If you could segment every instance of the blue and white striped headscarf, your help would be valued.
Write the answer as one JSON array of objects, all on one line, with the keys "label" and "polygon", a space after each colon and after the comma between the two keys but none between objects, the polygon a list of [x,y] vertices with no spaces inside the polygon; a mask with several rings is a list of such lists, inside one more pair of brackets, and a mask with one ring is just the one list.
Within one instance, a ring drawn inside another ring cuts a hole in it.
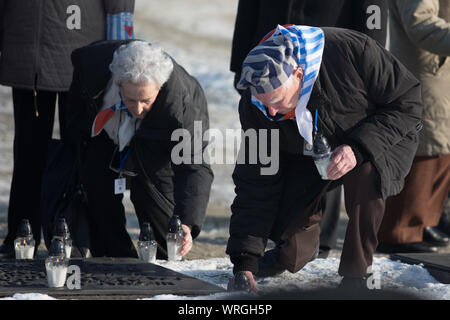
[{"label": "blue and white striped headscarf", "polygon": [[[252,101],[269,119],[275,120],[267,114],[266,107],[258,100],[254,97],[254,93],[264,93],[274,90],[283,84],[291,75],[294,68],[298,66],[302,68],[303,72],[303,79],[301,85],[301,92],[295,113],[298,128],[301,135],[306,141],[312,145],[312,135],[313,119],[311,114],[306,107],[310,98],[313,87],[318,75],[321,64],[325,40],[323,32],[320,28],[314,27],[294,25],[285,27],[278,25],[274,33],[266,40],[252,50],[244,61],[241,78],[238,84],[238,88],[243,89],[250,87],[252,92]],[[283,118],[276,120],[279,121],[283,120]]]}]

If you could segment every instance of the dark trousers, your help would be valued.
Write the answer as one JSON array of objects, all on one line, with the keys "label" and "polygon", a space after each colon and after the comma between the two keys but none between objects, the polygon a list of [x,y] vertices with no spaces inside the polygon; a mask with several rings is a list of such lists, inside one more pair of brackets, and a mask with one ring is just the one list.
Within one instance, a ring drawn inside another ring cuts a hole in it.
[{"label": "dark trousers", "polygon": [[331,190],[326,193],[322,200],[322,207],[323,213],[322,218],[320,224],[320,249],[330,250],[335,248],[337,243],[338,233],[338,228],[340,215],[341,203],[342,188],[343,187],[339,186]]},{"label": "dark trousers", "polygon": [[[339,275],[346,276],[360,277],[366,275],[368,267],[372,265],[373,254],[377,246],[377,233],[383,217],[385,203],[379,191],[378,184],[378,175],[376,170],[370,162],[366,162],[345,175],[339,182],[344,185],[345,205],[347,214],[349,218],[339,268]],[[317,195],[291,222],[281,237],[282,243],[280,254],[280,263],[292,272],[298,272],[311,258],[319,243],[319,235],[320,231],[319,224],[322,216],[321,209],[321,200],[331,183],[327,183]]]},{"label": "dark trousers", "polygon": [[59,92],[37,91],[37,103],[38,117],[36,113],[33,91],[13,88],[12,92],[13,96],[14,120],[14,144],[13,148],[14,158],[14,163],[8,211],[8,233],[4,241],[7,244],[12,244],[16,236],[17,229],[22,219],[29,219],[37,246],[41,238],[40,200],[42,179],[47,159],[48,142],[52,136],[56,103],[58,97],[58,104],[60,128],[64,128],[64,109],[67,93]]},{"label": "dark trousers", "polygon": [[[89,210],[88,222],[90,231],[91,251],[93,256],[98,257],[102,256],[117,257],[137,257],[137,253],[126,228],[126,221],[125,210],[122,202],[123,194],[114,195],[114,180],[118,178],[118,174],[109,168],[110,163],[116,146],[103,131],[99,136],[90,139],[86,153],[81,179],[87,193]],[[147,191],[145,177],[138,173],[137,177],[126,177],[130,187],[130,197],[135,209],[140,226],[144,222],[150,222],[158,245],[157,259],[167,259],[166,236],[170,215],[155,205],[155,201]],[[133,150],[130,150],[130,160],[134,155]]]}]

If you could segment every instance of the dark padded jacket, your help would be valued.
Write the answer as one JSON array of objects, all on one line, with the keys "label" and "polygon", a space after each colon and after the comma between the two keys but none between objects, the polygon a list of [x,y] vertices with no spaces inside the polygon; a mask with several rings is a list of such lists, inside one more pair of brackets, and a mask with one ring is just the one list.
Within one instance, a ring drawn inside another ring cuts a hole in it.
[{"label": "dark padded jacket", "polygon": [[[379,175],[378,189],[384,198],[397,194],[403,189],[405,177],[409,171],[418,145],[418,131],[420,127],[423,108],[419,81],[394,57],[374,40],[359,32],[336,28],[322,28],[325,36],[325,44],[321,68],[307,107],[313,115],[317,108],[319,117],[319,128],[328,139],[333,148],[343,144],[349,144],[360,151],[367,161],[371,161]],[[227,249],[232,258],[246,252],[256,257],[264,253],[264,245],[267,238],[276,239],[284,230],[276,230],[275,221],[281,216],[286,215],[282,205],[288,203],[293,212],[296,206],[300,208],[305,199],[283,199],[283,190],[296,188],[300,192],[312,193],[319,192],[310,186],[312,182],[320,180],[312,158],[303,156],[303,140],[299,133],[296,122],[291,120],[271,121],[252,103],[248,89],[242,96],[239,106],[240,119],[243,130],[254,129],[280,129],[280,167],[277,174],[264,176],[260,175],[261,164],[237,164],[232,177],[236,186],[236,196],[232,205],[232,215],[230,225],[230,238]],[[286,186],[283,181],[289,169],[306,172],[295,184]],[[283,222],[285,226],[290,222]]]},{"label": "dark padded jacket", "polygon": [[[106,39],[106,14],[114,14],[134,11],[134,0],[59,0],[55,1],[41,0],[0,0],[0,84],[23,89],[53,91],[68,91],[72,78],[72,67],[70,56],[74,49],[87,45],[95,41]],[[73,12],[68,8],[76,4],[80,10],[80,29],[71,29],[67,27],[67,21]]]},{"label": "dark padded jacket", "polygon": [[[203,151],[208,143],[202,141],[201,150],[197,149],[197,154],[192,153],[192,159],[191,164],[182,163],[175,165],[171,160],[171,151],[180,141],[171,141],[172,132],[176,129],[186,129],[194,140],[194,121],[201,121],[202,135],[209,127],[209,119],[206,99],[200,84],[172,59],[174,67],[171,76],[161,89],[151,109],[143,120],[130,145],[137,145],[141,157],[140,162],[144,165],[146,175],[162,196],[164,201],[168,201],[174,206],[173,211],[167,214],[178,214],[181,218],[182,223],[193,226],[192,236],[196,237],[199,233],[203,223],[213,178],[213,174],[209,165],[203,162],[194,161],[194,157]],[[73,81],[69,92],[66,135],[68,144],[81,147],[81,151],[89,141],[93,120],[102,106],[104,91],[111,77],[109,68],[114,52],[119,46],[133,40],[123,40],[119,41],[100,41],[74,51],[72,57],[74,68]],[[130,158],[135,167],[139,166],[131,153]],[[197,142],[191,141],[192,146]]]}]

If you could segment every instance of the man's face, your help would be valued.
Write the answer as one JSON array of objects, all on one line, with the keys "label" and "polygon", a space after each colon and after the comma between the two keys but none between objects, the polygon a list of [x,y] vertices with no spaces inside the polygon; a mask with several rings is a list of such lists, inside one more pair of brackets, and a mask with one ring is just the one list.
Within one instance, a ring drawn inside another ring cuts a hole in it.
[{"label": "man's face", "polygon": [[159,92],[159,88],[152,84],[153,83],[136,84],[129,82],[125,82],[120,85],[120,91],[122,95],[123,101],[128,110],[134,117],[138,118],[143,119],[148,112],[151,108]]},{"label": "man's face", "polygon": [[254,96],[267,107],[269,115],[273,117],[278,114],[285,115],[287,114],[297,106],[298,101],[301,90],[301,83],[303,76],[302,70],[296,67],[290,77],[283,85],[272,91],[267,93],[259,94],[255,94]]}]

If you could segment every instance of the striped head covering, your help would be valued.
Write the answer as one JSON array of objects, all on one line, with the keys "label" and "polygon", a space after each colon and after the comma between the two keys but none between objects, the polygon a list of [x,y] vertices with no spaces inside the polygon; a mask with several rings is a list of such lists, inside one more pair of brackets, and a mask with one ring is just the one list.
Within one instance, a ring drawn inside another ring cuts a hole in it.
[{"label": "striped head covering", "polygon": [[[241,78],[237,85],[238,89],[250,88],[252,95],[252,101],[271,121],[275,120],[267,114],[266,107],[254,97],[254,94],[266,93],[275,90],[288,80],[294,70],[298,65],[303,71],[303,77],[301,85],[301,92],[295,112],[295,117],[300,133],[305,140],[312,145],[312,115],[306,107],[310,97],[312,89],[319,73],[325,41],[323,31],[316,27],[293,25],[282,26],[278,25],[276,29],[263,38],[259,45],[252,49],[243,63]],[[290,117],[282,117],[274,121],[281,121]]]}]

